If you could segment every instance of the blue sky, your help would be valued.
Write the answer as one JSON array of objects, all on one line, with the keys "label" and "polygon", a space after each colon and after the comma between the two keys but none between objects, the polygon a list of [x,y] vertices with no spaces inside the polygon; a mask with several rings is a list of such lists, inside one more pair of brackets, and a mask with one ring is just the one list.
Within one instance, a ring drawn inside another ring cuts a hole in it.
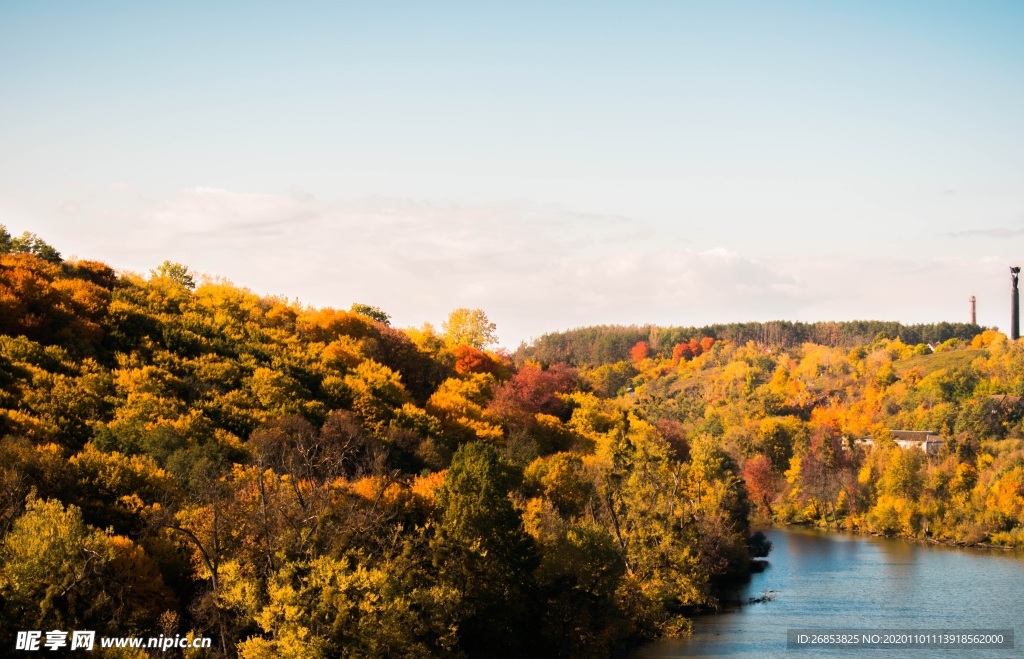
[{"label": "blue sky", "polygon": [[262,292],[346,309],[354,300],[382,306],[400,326],[440,321],[456,306],[483,307],[509,347],[546,331],[596,323],[698,324],[742,320],[879,318],[916,322],[967,319],[967,296],[978,296],[979,323],[1007,327],[1008,266],[1024,259],[1024,4],[915,2],[535,3],[59,3],[0,3],[0,219],[12,232],[35,231],[67,255],[104,260],[118,268],[144,272],[168,258]]}]

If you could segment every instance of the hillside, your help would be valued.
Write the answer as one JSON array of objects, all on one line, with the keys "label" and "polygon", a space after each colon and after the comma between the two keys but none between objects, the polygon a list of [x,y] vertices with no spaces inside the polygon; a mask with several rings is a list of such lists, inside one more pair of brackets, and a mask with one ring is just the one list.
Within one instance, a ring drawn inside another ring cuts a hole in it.
[{"label": "hillside", "polygon": [[[659,431],[627,403],[590,394],[574,368],[515,366],[487,348],[494,329],[480,310],[455,310],[441,330],[391,328],[387,313],[362,303],[347,310],[307,308],[215,281],[198,284],[186,266],[167,262],[146,276],[119,275],[102,263],[66,260],[38,237],[0,234],[0,627],[7,629],[98,629],[105,635],[191,634],[212,639],[216,656],[558,655],[566,646],[577,656],[615,653],[642,639],[686,633],[689,612],[716,605],[716,585],[745,575],[754,550],[748,547],[747,498],[734,460],[709,444],[703,449],[712,461],[701,467],[684,465]],[[706,495],[702,503],[688,503],[696,486]]]},{"label": "hillside", "polygon": [[[745,484],[759,518],[788,523],[808,523],[967,544],[1024,545],[1024,347],[989,329],[965,344],[954,338],[932,351],[884,337],[848,351],[810,343],[787,350],[720,342],[689,359],[640,359],[581,371],[599,389],[620,383],[608,375],[626,371],[624,394],[634,399],[642,417],[656,419],[674,444],[711,440],[741,463]],[[935,455],[895,446],[894,431],[928,431],[945,440]]]},{"label": "hillside", "polygon": [[[488,349],[496,331],[482,310],[456,309],[442,328],[391,328],[388,313],[369,305],[318,309],[252,293],[224,281],[197,282],[186,266],[167,262],[146,276],[116,273],[104,263],[64,260],[57,250],[31,234],[14,239],[0,229],[0,624],[5,629],[101,629],[105,635],[192,635],[212,639],[215,657],[457,655],[608,656],[649,638],[686,634],[692,614],[718,606],[719,589],[747,575],[752,558],[769,549],[749,534],[751,521],[813,524],[948,542],[1024,546],[1024,345],[991,330],[964,326],[881,327],[877,324],[781,324],[776,341],[745,340],[753,327],[724,325],[698,330],[591,328],[571,335],[571,364],[522,351],[515,360]],[[896,446],[892,431],[928,430],[946,439],[935,454]],[[795,341],[834,328],[825,343]],[[934,350],[919,341],[944,339]]]}]

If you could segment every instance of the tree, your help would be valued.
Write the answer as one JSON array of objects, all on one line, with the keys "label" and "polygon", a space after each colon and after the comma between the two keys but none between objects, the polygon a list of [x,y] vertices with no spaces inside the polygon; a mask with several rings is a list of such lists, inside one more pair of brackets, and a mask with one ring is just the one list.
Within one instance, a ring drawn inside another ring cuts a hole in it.
[{"label": "tree", "polygon": [[573,453],[561,452],[548,457],[538,458],[528,466],[524,473],[524,477],[529,488],[542,496],[553,505],[562,517],[570,519],[583,514],[595,495],[594,485],[584,472],[582,459]]},{"label": "tree", "polygon": [[631,361],[621,361],[604,365],[586,372],[586,378],[594,392],[604,397],[611,398],[615,397],[620,390],[624,389],[637,374],[636,366]]},{"label": "tree", "polygon": [[607,461],[597,485],[598,493],[602,500],[605,526],[610,529],[625,561],[625,572],[618,594],[621,606],[627,610],[635,625],[650,634],[676,635],[688,625],[679,613],[683,607],[698,606],[710,602],[709,572],[701,566],[700,550],[689,531],[694,516],[693,503],[687,504],[685,479],[680,466],[671,462],[669,445],[650,424],[624,412],[617,429],[607,434],[606,445],[598,448],[598,455],[605,454]]},{"label": "tree", "polygon": [[914,450],[891,448],[888,453],[887,460],[877,485],[879,495],[888,495],[894,497],[901,497],[909,501],[913,501],[919,496],[922,485],[921,466],[923,461],[921,452]]},{"label": "tree", "polygon": [[630,351],[630,357],[635,362],[640,362],[647,358],[649,354],[649,347],[646,341],[640,341],[633,346]]},{"label": "tree", "polygon": [[307,421],[300,416],[288,416],[268,422],[256,430],[250,437],[248,443],[261,467],[272,467],[278,473],[290,475],[289,481],[296,490],[297,499],[303,500],[297,486],[304,481],[320,484],[331,481],[339,476],[356,474],[360,465],[367,457],[371,445],[355,415],[348,410],[336,410],[330,414],[319,432]]},{"label": "tree", "polygon": [[508,496],[518,479],[513,469],[501,460],[493,446],[479,442],[470,442],[457,451],[436,496],[439,518],[438,534],[434,542],[435,560],[443,582],[461,591],[464,615],[461,631],[461,646],[469,655],[522,654],[523,636],[520,632],[528,610],[529,593],[526,586],[537,563],[537,555],[530,537],[525,533],[522,521]]},{"label": "tree", "polygon": [[0,603],[0,618],[7,628],[69,629],[108,625],[120,630],[150,629],[159,613],[174,605],[155,565],[138,546],[125,537],[111,535],[83,523],[81,510],[74,506],[65,507],[57,500],[42,501],[30,497],[24,515],[17,520],[0,549]]},{"label": "tree", "polygon": [[162,264],[150,272],[152,278],[164,278],[189,290],[194,290],[196,285],[192,274],[188,268],[181,264],[165,260]]},{"label": "tree", "polygon": [[807,446],[807,432],[805,426],[798,418],[790,416],[778,417],[772,417],[764,418],[758,426],[758,430],[751,442],[752,452],[761,453],[768,457],[772,465],[778,466],[787,465],[795,450]]},{"label": "tree", "polygon": [[502,420],[510,429],[519,429],[534,426],[537,414],[545,414],[567,420],[569,408],[563,397],[578,386],[578,375],[575,369],[563,363],[556,364],[545,370],[535,363],[529,363],[523,365],[513,377],[496,389],[487,410]]},{"label": "tree", "polygon": [[27,439],[8,435],[0,438],[0,538],[6,536],[10,528],[23,512],[29,492],[35,492],[42,497],[56,496],[72,487],[73,480],[67,465],[66,453],[56,444],[35,445]]},{"label": "tree", "polygon": [[453,351],[456,359],[454,368],[457,375],[467,375],[473,373],[489,373],[500,379],[507,377],[508,370],[505,364],[490,354],[467,345],[459,345]]},{"label": "tree", "polygon": [[690,458],[681,487],[688,497],[690,512],[696,537],[697,553],[703,572],[710,577],[740,576],[746,568],[746,542],[749,530],[750,502],[736,462],[710,435],[699,435],[693,440]]},{"label": "tree", "polygon": [[447,320],[442,326],[446,343],[450,346],[467,345],[479,349],[483,349],[497,342],[496,325],[490,322],[485,313],[479,309],[460,308],[451,312]]},{"label": "tree", "polygon": [[688,361],[693,358],[694,354],[692,349],[688,343],[679,343],[674,346],[672,355],[673,365],[677,365],[681,361]]},{"label": "tree", "polygon": [[561,656],[607,656],[610,647],[629,625],[622,611],[616,606],[615,595],[625,571],[625,563],[611,533],[600,525],[585,522],[572,525],[544,542],[541,562],[536,571],[536,579],[544,607],[543,630],[550,640],[552,648],[557,647]]},{"label": "tree", "polygon": [[483,408],[490,396],[494,382],[493,376],[486,374],[474,374],[464,378],[449,378],[442,383],[427,401],[425,408],[427,412],[440,420],[450,441],[467,441],[475,438],[498,441],[502,438],[501,428],[495,425],[492,418]]},{"label": "tree", "polygon": [[344,381],[353,396],[352,408],[369,428],[383,435],[388,422],[393,417],[394,409],[408,402],[409,396],[402,383],[400,375],[388,367],[368,359],[360,363],[352,374],[345,376]]},{"label": "tree", "polygon": [[360,303],[353,303],[348,312],[368,317],[377,322],[390,326],[391,316],[378,307]]},{"label": "tree", "polygon": [[421,657],[454,655],[457,628],[451,624],[459,605],[457,592],[435,585],[416,544],[410,541],[398,554],[373,561],[323,556],[308,562],[289,561],[268,580],[266,601],[253,617],[268,637],[253,636],[238,646],[241,659],[315,659],[325,657]]},{"label": "tree", "polygon": [[26,253],[31,254],[45,261],[56,264],[62,263],[62,258],[59,252],[40,238],[35,234],[27,231],[17,238],[12,238],[5,228],[0,225],[1,232],[0,237],[0,253]]},{"label": "tree", "polygon": [[772,471],[772,462],[770,458],[762,454],[758,454],[745,461],[742,474],[745,485],[751,500],[758,506],[764,510],[770,519],[772,513],[771,504],[776,494],[776,476]]}]

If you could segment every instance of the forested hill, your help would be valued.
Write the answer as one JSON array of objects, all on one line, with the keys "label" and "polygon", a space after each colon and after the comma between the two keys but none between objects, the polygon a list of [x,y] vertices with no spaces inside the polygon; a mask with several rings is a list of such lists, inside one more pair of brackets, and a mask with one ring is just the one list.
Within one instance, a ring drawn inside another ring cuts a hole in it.
[{"label": "forested hill", "polygon": [[596,396],[579,371],[564,364],[515,366],[501,353],[487,350],[496,331],[482,310],[455,309],[441,328],[392,328],[387,313],[370,305],[314,309],[216,281],[198,282],[186,266],[167,262],[146,275],[118,274],[101,262],[69,260],[34,234],[12,237],[0,226],[0,649],[2,655],[15,647],[14,630],[97,630],[97,636],[198,636],[214,641],[206,656],[250,659],[417,656],[620,656],[643,639],[686,633],[692,611],[716,605],[717,585],[747,574],[752,557],[766,549],[749,536],[749,503],[736,461],[710,442],[670,443],[653,419],[639,417],[630,399]]},{"label": "forested hill", "polygon": [[898,339],[907,344],[942,343],[954,338],[968,342],[987,328],[972,324],[942,322],[938,323],[906,325],[897,322],[860,320],[841,322],[818,322],[810,323],[782,321],[716,324],[700,327],[677,327],[601,325],[545,334],[528,345],[523,343],[514,354],[518,363],[531,359],[546,363],[564,362],[580,367],[591,367],[629,359],[629,350],[640,341],[646,342],[652,357],[670,357],[675,345],[706,337],[720,341],[725,340],[742,345],[751,341],[764,347],[783,348],[810,343],[832,347],[850,348],[870,343],[879,338]]},{"label": "forested hill", "polygon": [[[393,328],[385,311],[360,303],[344,309],[310,308],[217,281],[197,282],[187,266],[166,262],[145,276],[116,273],[104,263],[67,260],[37,236],[11,237],[0,225],[0,648],[14,648],[14,630],[97,630],[97,636],[197,636],[214,640],[208,656],[250,659],[403,656],[623,656],[635,642],[687,632],[692,613],[718,606],[721,588],[744,576],[766,548],[749,521],[815,524],[946,542],[1024,546],[1024,342],[971,326],[902,326],[886,323],[726,325],[695,329],[596,328],[544,338],[573,338],[562,353],[517,363],[493,346],[496,330],[482,310],[455,309],[441,328]],[[942,448],[928,452],[896,443],[906,430],[937,437]]]}]

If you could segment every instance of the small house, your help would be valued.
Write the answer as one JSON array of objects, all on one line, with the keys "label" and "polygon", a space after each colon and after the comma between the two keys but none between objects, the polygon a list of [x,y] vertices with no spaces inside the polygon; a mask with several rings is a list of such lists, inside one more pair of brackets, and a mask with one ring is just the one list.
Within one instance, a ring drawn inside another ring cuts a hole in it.
[{"label": "small house", "polygon": [[[915,449],[920,450],[930,456],[937,456],[946,439],[931,431],[889,430],[896,445],[903,449]],[[871,449],[876,443],[873,437],[856,438],[852,442],[853,446]]]}]

